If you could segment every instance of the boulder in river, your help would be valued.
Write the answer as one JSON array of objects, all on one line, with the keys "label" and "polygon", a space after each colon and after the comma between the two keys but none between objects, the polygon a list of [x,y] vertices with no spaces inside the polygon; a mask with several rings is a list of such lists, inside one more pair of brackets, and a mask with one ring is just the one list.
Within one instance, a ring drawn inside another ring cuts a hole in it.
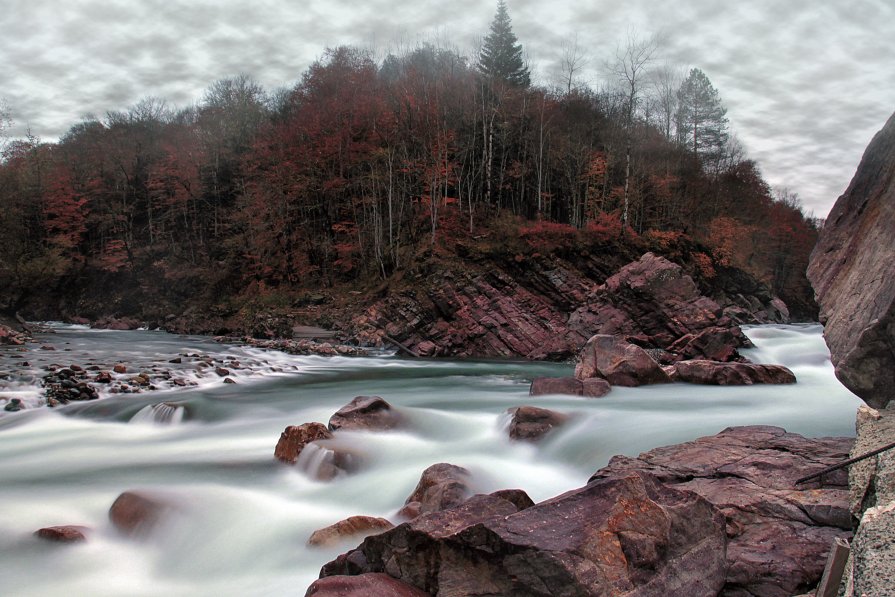
[{"label": "boulder in river", "polygon": [[749,363],[726,363],[704,360],[680,361],[674,365],[675,373],[675,380],[689,383],[715,385],[787,384],[796,383],[796,378],[792,371],[782,365],[773,365]]},{"label": "boulder in river", "polygon": [[612,385],[633,386],[671,382],[670,378],[657,362],[651,358],[645,350],[616,336],[608,335],[595,335],[586,344],[579,355],[574,375],[579,381],[596,377],[604,379]]},{"label": "boulder in river", "polygon": [[349,539],[361,539],[369,535],[385,531],[395,527],[392,523],[384,518],[365,516],[352,516],[316,531],[309,537],[308,544],[314,546],[330,546]]},{"label": "boulder in river", "polygon": [[156,526],[173,507],[169,500],[147,492],[139,491],[126,491],[118,496],[109,510],[109,519],[118,530],[127,535],[136,536],[147,534]]},{"label": "boulder in river", "polygon": [[74,543],[86,541],[86,534],[89,530],[87,526],[73,525],[65,525],[61,526],[56,526],[41,528],[33,534],[39,538],[47,541],[61,543]]},{"label": "boulder in river", "polygon": [[317,580],[307,590],[304,597],[373,597],[377,596],[386,597],[428,597],[428,594],[412,586],[402,582],[384,573],[369,573],[356,576],[331,576]]},{"label": "boulder in river", "polygon": [[532,406],[522,406],[509,409],[511,420],[509,428],[509,437],[515,440],[536,441],[541,439],[553,429],[560,426],[567,420],[568,416],[554,411]]},{"label": "boulder in river", "polygon": [[513,503],[492,495],[477,495],[455,508],[426,514],[384,533],[367,538],[357,549],[324,566],[321,575],[384,572],[431,594],[454,595],[680,595],[715,597],[724,584],[726,568],[724,515],[696,493],[668,488],[648,474],[633,472],[624,476],[600,480],[520,511]]},{"label": "boulder in river", "polygon": [[582,396],[594,398],[605,396],[611,391],[611,386],[606,380],[599,378],[592,378],[581,380],[571,377],[537,377],[532,380],[529,393],[530,396],[550,395],[552,394]]},{"label": "boulder in river", "polygon": [[406,518],[412,518],[420,514],[442,510],[456,506],[464,502],[472,493],[468,484],[470,475],[469,471],[464,468],[446,463],[437,463],[424,470],[418,483],[414,490],[405,502],[404,506],[398,515]]},{"label": "boulder in river", "polygon": [[303,449],[310,443],[319,440],[332,438],[331,432],[322,423],[313,422],[295,426],[289,426],[283,431],[275,448],[274,456],[283,463],[295,464]]},{"label": "boulder in river", "polygon": [[895,276],[892,271],[895,260],[895,113],[872,139],[847,190],[837,201],[826,220],[810,259],[808,273],[818,301],[826,339],[837,376],[845,386],[874,408],[883,408],[895,398]]},{"label": "boulder in river", "polygon": [[330,418],[328,427],[331,431],[342,430],[388,430],[400,425],[401,421],[401,415],[393,409],[390,404],[379,396],[357,396],[351,402],[340,409]]}]

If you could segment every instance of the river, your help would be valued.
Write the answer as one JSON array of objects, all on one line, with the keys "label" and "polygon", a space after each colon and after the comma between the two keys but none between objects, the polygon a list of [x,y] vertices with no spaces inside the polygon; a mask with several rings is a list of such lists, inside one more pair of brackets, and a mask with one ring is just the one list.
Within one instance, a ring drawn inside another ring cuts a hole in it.
[{"label": "river", "polygon": [[[581,485],[614,454],[636,455],[644,450],[716,433],[731,425],[770,424],[810,436],[854,435],[854,413],[860,401],[836,381],[819,325],[757,326],[745,330],[757,347],[743,352],[754,361],[788,365],[799,379],[794,386],[711,387],[684,384],[615,389],[603,399],[552,396],[528,397],[532,377],[572,375],[573,365],[499,361],[410,360],[387,354],[371,357],[303,357],[152,331],[112,332],[60,325],[23,351],[0,346],[0,406],[13,396],[30,405],[39,401],[37,383],[46,364],[126,363],[130,372],[166,366],[197,386],[173,386],[142,394],[104,395],[101,400],[0,414],[0,596],[143,596],[302,595],[323,564],[358,541],[326,549],[305,546],[312,531],[357,513],[392,518],[429,464],[447,462],[469,468],[477,492],[522,487],[536,502]],[[360,471],[324,483],[273,459],[273,449],[284,426],[323,421],[357,395],[380,395],[403,413],[409,425],[398,432],[340,432],[339,442],[360,456]],[[166,522],[143,539],[124,538],[108,522],[108,508],[120,493],[131,488],[160,492],[179,506]],[[508,440],[506,409],[525,403],[571,414],[570,421],[535,445]],[[88,542],[60,546],[40,541],[31,534],[41,527],[68,524],[89,526]],[[229,385],[209,370],[197,370],[191,354],[240,365]],[[162,417],[148,407],[163,401],[181,406]],[[167,363],[180,355],[182,364]]]}]

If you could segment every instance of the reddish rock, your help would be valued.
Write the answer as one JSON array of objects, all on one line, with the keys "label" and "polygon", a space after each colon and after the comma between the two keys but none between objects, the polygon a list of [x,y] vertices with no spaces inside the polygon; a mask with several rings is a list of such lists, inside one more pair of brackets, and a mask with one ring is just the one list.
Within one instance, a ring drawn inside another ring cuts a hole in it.
[{"label": "reddish rock", "polygon": [[539,377],[533,379],[530,388],[529,396],[535,396],[555,394],[580,396],[584,393],[581,381],[573,377]]},{"label": "reddish rock", "polygon": [[751,347],[751,343],[738,327],[725,328],[711,327],[694,334],[688,334],[680,338],[668,347],[668,351],[686,359],[705,359],[715,361],[727,362],[740,360],[741,358],[737,349],[741,347]]},{"label": "reddish rock", "polygon": [[321,575],[385,572],[432,595],[681,595],[715,597],[724,584],[726,568],[724,519],[720,512],[695,493],[668,488],[649,475],[637,472],[620,477],[598,481],[520,511],[512,503],[494,496],[477,495],[456,508],[426,514],[382,534],[367,538],[358,549],[323,567]]},{"label": "reddish rock", "polygon": [[127,368],[125,364],[120,363],[113,366],[113,370],[114,372],[119,374],[123,374],[127,372]]},{"label": "reddish rock", "polygon": [[53,542],[66,543],[73,543],[86,541],[86,534],[89,530],[88,527],[75,525],[67,525],[63,526],[57,526],[42,528],[35,532],[34,535],[41,539]]},{"label": "reddish rock", "polygon": [[723,385],[778,384],[789,384],[796,383],[796,376],[787,368],[780,365],[772,365],[748,363],[723,363],[704,360],[680,361],[675,366],[676,380],[696,384]]},{"label": "reddish rock", "polygon": [[525,491],[520,489],[503,489],[491,493],[490,496],[496,497],[510,502],[520,511],[535,505],[533,501]]},{"label": "reddish rock", "polygon": [[847,190],[837,201],[827,218],[811,256],[807,273],[819,304],[825,337],[837,375],[844,385],[871,406],[882,409],[895,397],[895,280],[892,267],[895,262],[895,114],[870,143]]},{"label": "reddish rock", "polygon": [[226,377],[230,375],[230,371],[228,369],[221,367],[216,367],[215,369],[215,373],[220,377]]},{"label": "reddish rock", "polygon": [[309,537],[308,544],[314,546],[331,546],[351,538],[360,539],[370,535],[388,530],[394,527],[392,523],[383,518],[364,516],[353,516],[316,531]]},{"label": "reddish rock", "polygon": [[109,513],[109,519],[118,530],[127,535],[135,536],[144,535],[152,530],[173,507],[166,499],[144,492],[128,491],[119,495],[110,508]]},{"label": "reddish rock", "polygon": [[430,466],[423,472],[417,486],[405,502],[405,507],[399,515],[407,517],[415,512],[416,514],[438,511],[456,506],[464,502],[472,493],[468,484],[469,478],[469,471],[461,467],[445,463],[439,463]]},{"label": "reddish rock", "polygon": [[428,594],[412,586],[395,579],[385,573],[368,573],[356,576],[333,576],[320,579],[314,582],[305,593],[305,597],[428,597]]},{"label": "reddish rock", "polygon": [[283,431],[275,448],[274,456],[282,462],[290,464],[295,464],[300,454],[307,444],[319,440],[332,438],[332,433],[321,423],[314,422],[296,426],[289,426]]},{"label": "reddish rock", "polygon": [[94,380],[96,383],[100,383],[107,384],[112,382],[112,378],[111,374],[107,371],[101,371],[96,374]]},{"label": "reddish rock", "polygon": [[565,415],[550,410],[531,406],[522,406],[508,410],[512,417],[509,429],[510,438],[516,440],[537,441],[556,427],[560,426],[569,418]]},{"label": "reddish rock", "polygon": [[632,386],[661,383],[670,383],[670,378],[656,361],[651,358],[646,351],[615,336],[597,335],[590,339],[580,353],[574,376],[580,380],[597,377],[607,380],[611,385]]},{"label": "reddish rock", "polygon": [[581,380],[582,388],[582,396],[590,398],[598,398],[607,395],[611,390],[611,386],[609,382],[600,378],[590,378],[588,379]]},{"label": "reddish rock", "polygon": [[638,471],[652,474],[669,486],[698,493],[722,511],[729,539],[727,555],[729,565],[724,595],[753,595],[788,596],[817,585],[833,538],[850,536],[851,520],[848,505],[847,473],[840,470],[803,485],[794,485],[796,480],[847,458],[853,440],[849,438],[805,438],[776,427],[753,426],[727,429],[716,435],[677,445],[654,449],[635,458],[617,456],[592,477],[592,481],[616,477]]},{"label": "reddish rock", "polygon": [[377,396],[357,396],[351,402],[340,409],[330,418],[328,427],[331,431],[342,430],[387,430],[399,426],[401,422],[401,415],[393,410],[388,402]]}]

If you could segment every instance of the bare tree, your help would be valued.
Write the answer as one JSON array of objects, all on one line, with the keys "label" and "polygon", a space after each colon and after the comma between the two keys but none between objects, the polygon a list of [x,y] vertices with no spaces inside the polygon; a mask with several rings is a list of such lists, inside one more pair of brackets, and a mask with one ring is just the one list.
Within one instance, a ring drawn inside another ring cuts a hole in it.
[{"label": "bare tree", "polygon": [[626,160],[624,186],[622,224],[622,234],[624,234],[628,223],[629,191],[631,172],[631,163],[634,117],[636,113],[648,64],[653,60],[658,48],[658,42],[655,36],[651,36],[645,39],[640,38],[634,31],[629,31],[624,45],[617,47],[615,61],[610,66],[610,71],[624,88],[627,96],[627,101],[625,121],[626,131]]},{"label": "bare tree", "polygon": [[5,99],[0,98],[0,158],[8,142],[8,131],[12,125],[12,121],[8,105]]},{"label": "bare tree", "polygon": [[566,93],[570,94],[574,84],[576,76],[589,62],[586,51],[580,46],[579,40],[577,32],[571,40],[563,42],[562,47],[561,69],[562,81],[566,88]]},{"label": "bare tree", "polygon": [[667,140],[674,140],[676,134],[672,130],[675,123],[675,117],[678,105],[677,93],[686,75],[682,68],[665,63],[650,73],[652,100],[660,127]]}]

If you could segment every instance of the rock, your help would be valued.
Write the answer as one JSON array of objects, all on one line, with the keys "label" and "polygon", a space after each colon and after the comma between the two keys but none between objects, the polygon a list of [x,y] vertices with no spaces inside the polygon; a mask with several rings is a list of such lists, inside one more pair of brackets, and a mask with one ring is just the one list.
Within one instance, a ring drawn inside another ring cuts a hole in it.
[{"label": "rock", "polygon": [[519,511],[526,509],[534,505],[533,501],[524,490],[518,489],[504,489],[493,492],[488,495],[495,497],[511,502]]},{"label": "rock", "polygon": [[820,307],[820,315],[836,374],[843,384],[872,407],[883,408],[895,397],[895,284],[892,267],[895,262],[895,113],[867,147],[855,175],[846,191],[837,201],[826,220],[810,258],[808,274]]},{"label": "rock", "polygon": [[64,543],[73,543],[86,541],[86,533],[89,531],[88,527],[75,525],[46,527],[35,531],[34,535],[41,539],[53,542]]},{"label": "rock", "polygon": [[394,527],[392,523],[383,518],[364,516],[353,516],[316,531],[309,537],[308,544],[314,546],[331,546],[350,538],[361,539],[370,535],[388,530]]},{"label": "rock", "polygon": [[117,364],[113,366],[113,371],[118,374],[123,374],[127,372],[127,366],[121,363]]},{"label": "rock", "polygon": [[221,381],[226,384],[237,384],[237,382],[231,378],[230,377],[226,377]]},{"label": "rock", "polygon": [[597,377],[607,380],[611,385],[632,386],[672,382],[666,372],[641,348],[615,336],[605,335],[595,335],[587,343],[579,355],[574,377],[581,380]]},{"label": "rock", "polygon": [[737,347],[750,347],[751,343],[738,327],[727,328],[711,327],[694,334],[687,334],[676,341],[668,347],[668,351],[676,354],[685,359],[698,359],[703,358],[714,361],[729,362],[741,359]]},{"label": "rock", "polygon": [[331,431],[342,430],[388,430],[400,425],[402,416],[391,408],[390,404],[378,396],[359,396],[340,409],[330,418],[328,427]]},{"label": "rock", "polygon": [[522,406],[507,410],[512,416],[509,428],[509,435],[511,439],[517,440],[536,441],[541,439],[554,428],[560,426],[569,418],[565,415],[550,410],[531,406]]},{"label": "rock", "polygon": [[94,380],[96,383],[100,383],[107,384],[113,382],[111,374],[107,371],[101,371],[96,374]]},{"label": "rock", "polygon": [[230,371],[228,369],[221,367],[216,367],[215,369],[215,373],[220,377],[226,377],[230,375]]},{"label": "rock", "polygon": [[9,412],[17,412],[24,409],[24,405],[21,399],[17,398],[11,398],[4,407],[4,411]]},{"label": "rock", "polygon": [[789,384],[796,383],[796,378],[792,371],[782,365],[771,365],[748,363],[724,363],[705,360],[678,361],[674,366],[677,381],[699,384],[720,385],[782,384]]},{"label": "rock", "polygon": [[320,579],[311,584],[304,597],[429,597],[427,593],[382,573],[369,573],[356,576],[332,576]]},{"label": "rock", "polygon": [[[456,506],[464,502],[472,493],[468,484],[470,473],[464,468],[446,463],[437,463],[424,470],[418,483],[414,490],[406,500],[404,510],[418,514],[438,511]],[[407,516],[407,512],[403,514],[398,515]]]},{"label": "rock", "polygon": [[601,480],[520,511],[510,502],[491,495],[477,495],[455,508],[426,514],[384,533],[366,538],[356,551],[322,568],[321,575],[381,571],[434,595],[547,595],[566,596],[589,595],[670,595],[715,596],[724,584],[726,567],[724,518],[719,511],[693,492],[670,489],[646,473],[632,473],[623,477]]},{"label": "rock", "polygon": [[172,506],[167,500],[145,492],[128,491],[119,495],[112,505],[109,511],[109,519],[118,530],[127,535],[138,536],[147,534],[160,522],[167,512],[171,510]]},{"label": "rock", "polygon": [[313,422],[303,424],[299,426],[289,426],[283,431],[275,448],[274,455],[279,461],[289,464],[295,464],[303,449],[310,443],[319,440],[332,438],[332,433],[321,423]]},{"label": "rock", "polygon": [[728,539],[727,557],[729,566],[723,595],[751,595],[788,596],[818,584],[833,537],[848,538],[851,525],[844,471],[837,471],[815,481],[796,486],[794,481],[845,459],[852,442],[851,438],[805,438],[776,427],[752,426],[729,428],[716,435],[677,445],[654,449],[635,458],[617,456],[592,477],[592,481],[628,474],[633,471],[648,472],[670,487],[693,491],[715,505],[724,515]]},{"label": "rock", "polygon": [[553,394],[582,396],[594,398],[605,396],[611,391],[611,386],[606,380],[598,378],[579,380],[573,377],[539,377],[532,380],[529,396],[549,395]]},{"label": "rock", "polygon": [[852,589],[847,595],[861,596],[890,595],[895,585],[895,500],[887,504],[870,508],[865,511],[852,544],[852,566],[850,570]]}]

